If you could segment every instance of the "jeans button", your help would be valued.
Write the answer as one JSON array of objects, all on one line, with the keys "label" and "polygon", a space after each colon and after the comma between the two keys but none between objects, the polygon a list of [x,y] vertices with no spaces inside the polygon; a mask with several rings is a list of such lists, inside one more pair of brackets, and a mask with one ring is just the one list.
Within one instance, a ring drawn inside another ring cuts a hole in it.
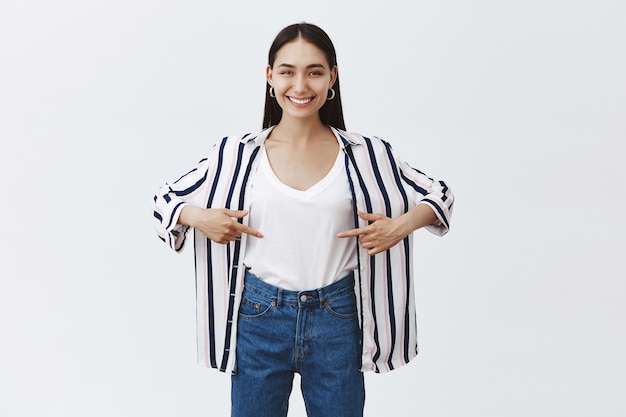
[{"label": "jeans button", "polygon": [[303,295],[300,296],[300,300],[301,302],[305,302],[307,300],[307,296],[303,294]]}]

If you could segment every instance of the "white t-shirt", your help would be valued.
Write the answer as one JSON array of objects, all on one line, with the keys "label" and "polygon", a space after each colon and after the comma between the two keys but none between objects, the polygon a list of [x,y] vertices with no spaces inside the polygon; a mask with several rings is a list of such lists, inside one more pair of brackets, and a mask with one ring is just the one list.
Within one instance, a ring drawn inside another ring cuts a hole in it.
[{"label": "white t-shirt", "polygon": [[339,238],[335,236],[340,232],[354,228],[353,204],[342,158],[343,153],[341,149],[333,166],[325,177],[305,191],[297,190],[282,183],[273,171],[264,148],[261,149],[258,169],[251,180],[249,220],[249,226],[261,232],[265,237],[248,239],[245,254],[244,263],[251,272],[267,283],[284,289],[299,291],[321,288],[338,280],[357,268],[356,242],[354,238]]}]

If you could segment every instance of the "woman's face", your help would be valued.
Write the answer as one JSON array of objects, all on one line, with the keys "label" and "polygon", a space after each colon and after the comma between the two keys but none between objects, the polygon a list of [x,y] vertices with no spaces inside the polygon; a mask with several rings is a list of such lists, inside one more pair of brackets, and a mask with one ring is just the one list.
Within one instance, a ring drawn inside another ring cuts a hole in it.
[{"label": "woman's face", "polygon": [[330,67],[325,55],[320,49],[311,43],[302,39],[298,39],[282,46],[276,54],[273,67],[268,66],[266,72],[268,83],[273,86],[277,101],[283,112],[283,118],[290,117],[301,119],[315,118],[319,119],[319,111],[326,101],[328,96],[328,91],[333,85],[337,77],[337,66]]}]

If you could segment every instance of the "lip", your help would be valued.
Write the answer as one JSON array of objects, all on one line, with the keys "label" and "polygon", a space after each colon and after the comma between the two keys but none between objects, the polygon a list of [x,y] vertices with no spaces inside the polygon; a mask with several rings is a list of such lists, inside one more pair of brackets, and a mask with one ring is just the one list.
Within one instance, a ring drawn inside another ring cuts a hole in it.
[{"label": "lip", "polygon": [[287,96],[288,100],[293,104],[296,106],[301,107],[307,106],[309,104],[313,101],[314,97],[310,97],[296,98],[298,97]]}]

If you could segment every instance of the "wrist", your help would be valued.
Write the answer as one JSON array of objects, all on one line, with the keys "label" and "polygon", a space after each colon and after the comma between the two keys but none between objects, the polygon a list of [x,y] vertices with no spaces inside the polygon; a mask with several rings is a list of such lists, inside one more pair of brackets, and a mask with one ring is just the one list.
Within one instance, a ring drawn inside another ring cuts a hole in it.
[{"label": "wrist", "polygon": [[400,222],[400,230],[402,231],[402,235],[406,237],[414,231],[419,228],[416,218],[412,210],[397,218]]}]

